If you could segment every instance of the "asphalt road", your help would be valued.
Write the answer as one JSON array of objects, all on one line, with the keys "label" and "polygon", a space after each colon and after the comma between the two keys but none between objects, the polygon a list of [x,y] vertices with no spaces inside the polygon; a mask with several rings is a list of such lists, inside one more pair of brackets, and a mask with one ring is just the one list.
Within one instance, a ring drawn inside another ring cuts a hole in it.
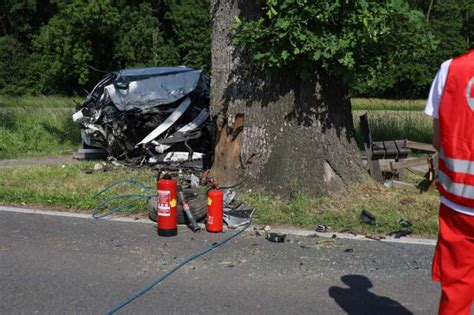
[{"label": "asphalt road", "polygon": [[[317,238],[294,239],[286,243],[272,243],[252,233],[246,233],[187,265],[146,294],[123,309],[120,313],[141,314],[307,314],[436,314],[440,288],[430,280],[430,265],[434,247],[425,245],[391,244],[374,241],[324,240]],[[204,232],[193,234],[185,228],[180,229],[177,238],[159,238],[152,224],[119,222],[4,212],[0,212],[0,314],[103,314],[171,268],[185,258],[231,233],[211,234]]]}]

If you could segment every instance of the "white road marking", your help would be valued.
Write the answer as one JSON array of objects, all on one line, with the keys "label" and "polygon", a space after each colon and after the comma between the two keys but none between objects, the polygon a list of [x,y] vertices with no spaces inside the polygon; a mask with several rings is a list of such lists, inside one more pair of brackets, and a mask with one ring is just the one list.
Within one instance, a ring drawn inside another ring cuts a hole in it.
[{"label": "white road marking", "polygon": [[[43,210],[28,208],[10,207],[4,206],[0,206],[0,212],[11,212],[29,214],[37,214],[51,216],[67,217],[87,219],[92,219],[96,220],[91,214],[79,213],[66,212],[60,211],[47,210]],[[147,219],[139,219],[124,217],[119,217],[109,216],[98,220],[126,222],[146,223],[148,224],[155,223]]]},{"label": "white road marking", "polygon": [[[276,228],[271,230],[271,232],[282,233],[297,236],[316,236],[326,238],[332,238],[335,234],[337,239],[360,240],[369,241],[375,241],[363,235],[356,235],[348,233],[321,233],[309,230],[290,228]],[[42,210],[30,208],[24,208],[4,206],[0,206],[0,212],[9,212],[29,214],[35,214],[51,216],[67,217],[87,219],[94,219],[91,214],[66,212],[49,210]],[[405,244],[425,245],[434,246],[436,245],[436,239],[430,239],[410,237],[404,237],[396,240],[394,237],[386,236],[386,238],[381,240],[381,242]],[[124,217],[118,217],[110,216],[105,218],[100,219],[98,220],[123,222],[136,223],[157,224],[147,219],[139,219]],[[253,229],[249,228],[248,231],[254,233]]]},{"label": "white road marking", "polygon": [[[321,233],[309,230],[291,229],[292,228],[286,229],[275,228],[270,231],[284,234],[300,236],[316,236],[326,238],[333,238],[333,235],[335,235],[337,239],[359,240],[370,241],[376,241],[373,239],[359,234],[355,235],[350,233],[345,233],[329,232]],[[391,236],[385,236],[385,238],[377,241],[391,243],[408,244],[423,245],[436,246],[436,239],[430,239],[411,237],[404,237],[397,239]]]}]

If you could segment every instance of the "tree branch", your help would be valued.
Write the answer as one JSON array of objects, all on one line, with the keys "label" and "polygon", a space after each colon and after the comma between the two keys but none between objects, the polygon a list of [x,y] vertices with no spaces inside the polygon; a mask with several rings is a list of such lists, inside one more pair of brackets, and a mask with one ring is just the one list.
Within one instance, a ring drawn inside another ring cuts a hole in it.
[{"label": "tree branch", "polygon": [[432,9],[434,2],[434,0],[431,0],[429,5],[426,17],[426,22],[429,23],[430,21],[430,17]]}]

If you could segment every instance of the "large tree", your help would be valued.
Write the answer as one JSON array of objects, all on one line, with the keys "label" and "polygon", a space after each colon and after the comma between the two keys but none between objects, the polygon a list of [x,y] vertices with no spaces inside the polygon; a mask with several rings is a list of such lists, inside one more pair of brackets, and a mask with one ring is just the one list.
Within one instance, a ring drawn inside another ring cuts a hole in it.
[{"label": "large tree", "polygon": [[430,36],[423,31],[423,14],[411,9],[405,1],[285,0],[256,1],[252,0],[212,0],[212,82],[211,105],[217,128],[217,141],[212,175],[223,184],[236,183],[241,176],[271,192],[287,196],[298,190],[314,195],[344,192],[351,183],[359,181],[365,176],[354,139],[354,130],[348,86],[356,76],[365,75],[369,81],[379,71],[393,71],[411,55],[431,46]]}]

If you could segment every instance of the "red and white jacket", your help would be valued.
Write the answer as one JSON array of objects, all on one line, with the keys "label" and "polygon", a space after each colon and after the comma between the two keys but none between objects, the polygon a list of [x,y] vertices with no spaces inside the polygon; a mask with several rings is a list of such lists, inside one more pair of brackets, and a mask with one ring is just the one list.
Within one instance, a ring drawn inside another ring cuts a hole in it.
[{"label": "red and white jacket", "polygon": [[468,207],[474,208],[474,50],[471,51],[461,56],[456,58],[451,62],[444,91],[441,100],[439,111],[439,116],[441,135],[441,146],[439,156],[438,189],[443,197],[455,203]]}]

